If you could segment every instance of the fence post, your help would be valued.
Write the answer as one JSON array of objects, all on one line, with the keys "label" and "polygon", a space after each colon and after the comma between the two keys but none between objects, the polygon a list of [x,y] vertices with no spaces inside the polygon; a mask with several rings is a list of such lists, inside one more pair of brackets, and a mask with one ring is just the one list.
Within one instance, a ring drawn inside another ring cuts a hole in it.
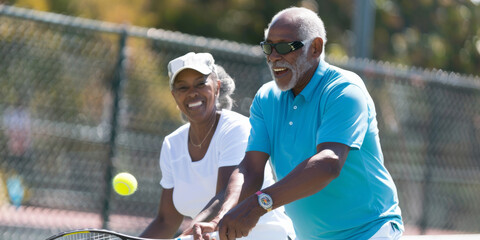
[{"label": "fence post", "polygon": [[374,32],[375,20],[375,13],[376,9],[375,5],[375,1],[371,0],[356,0],[354,7],[354,16],[352,19],[352,25],[355,36],[355,41],[352,46],[353,46],[352,52],[354,57],[361,58],[371,58],[372,52],[372,41]]},{"label": "fence post", "polygon": [[105,176],[105,188],[104,201],[102,211],[102,228],[106,229],[108,228],[109,218],[110,203],[112,192],[112,186],[111,182],[113,177],[113,170],[114,172],[113,162],[116,152],[116,140],[118,127],[120,107],[119,104],[123,91],[123,87],[125,83],[126,79],[125,71],[126,57],[125,49],[126,45],[126,40],[128,36],[126,29],[124,28],[120,34],[118,58],[117,63],[115,67],[112,81],[111,90],[113,97],[112,111],[110,131],[109,150],[108,154],[107,165],[104,176]]}]

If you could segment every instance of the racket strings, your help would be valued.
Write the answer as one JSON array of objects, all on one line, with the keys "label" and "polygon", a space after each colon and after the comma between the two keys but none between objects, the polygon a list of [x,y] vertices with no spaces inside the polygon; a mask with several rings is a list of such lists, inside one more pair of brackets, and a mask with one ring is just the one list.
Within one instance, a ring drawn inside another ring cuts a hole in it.
[{"label": "racket strings", "polygon": [[57,239],[59,240],[122,240],[122,239],[116,236],[110,234],[102,233],[95,233],[89,232],[91,233],[81,233],[72,235],[64,236],[60,238]]}]

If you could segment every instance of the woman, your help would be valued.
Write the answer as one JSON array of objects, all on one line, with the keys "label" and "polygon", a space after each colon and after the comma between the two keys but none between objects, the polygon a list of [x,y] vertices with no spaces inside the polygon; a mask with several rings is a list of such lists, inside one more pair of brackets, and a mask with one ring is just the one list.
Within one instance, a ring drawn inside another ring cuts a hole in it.
[{"label": "woman", "polygon": [[[233,80],[220,66],[214,64],[214,58],[208,53],[196,53],[192,52],[171,61],[168,66],[171,91],[177,105],[188,122],[166,137],[163,143],[160,156],[160,164],[162,175],[161,183],[163,190],[157,215],[140,237],[159,238],[171,238],[176,233],[185,215],[193,218],[192,225],[196,222],[211,220],[214,216],[221,201],[230,175],[243,158],[245,151],[250,129],[250,125],[247,117],[231,111],[232,102],[231,95],[235,87]],[[289,234],[294,239],[292,223],[288,217],[284,214],[283,209],[277,209],[264,215],[257,226],[246,239],[258,239],[259,237],[271,239],[287,239]],[[268,168],[265,175],[264,187],[273,184],[272,169]]]}]

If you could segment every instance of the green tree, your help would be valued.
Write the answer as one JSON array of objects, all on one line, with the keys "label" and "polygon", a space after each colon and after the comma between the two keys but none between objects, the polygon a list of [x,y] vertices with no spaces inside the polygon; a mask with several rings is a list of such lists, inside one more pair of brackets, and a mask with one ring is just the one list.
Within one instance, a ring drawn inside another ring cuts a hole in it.
[{"label": "green tree", "polygon": [[[333,0],[329,1],[299,0],[295,1],[281,0],[266,0],[262,1],[246,0],[108,0],[97,1],[93,0],[6,0],[7,4],[12,4],[17,6],[112,22],[122,23],[126,22],[133,25],[158,28],[214,38],[225,39],[250,44],[256,44],[263,39],[263,32],[272,16],[281,9],[291,6],[305,6],[317,11],[324,21],[327,29],[327,53],[336,56],[349,56],[355,40],[352,32],[353,4],[351,0]],[[480,6],[471,1],[449,0],[425,0],[413,1],[375,0],[376,14],[372,56],[376,60],[386,61],[426,68],[436,68],[470,74],[480,75]]]},{"label": "green tree", "polygon": [[480,7],[469,1],[455,1],[451,0],[435,1],[431,0],[413,1],[403,1],[377,0],[377,16],[375,34],[374,58],[418,67],[442,69],[446,70],[480,75],[480,33],[479,29],[480,17]]}]

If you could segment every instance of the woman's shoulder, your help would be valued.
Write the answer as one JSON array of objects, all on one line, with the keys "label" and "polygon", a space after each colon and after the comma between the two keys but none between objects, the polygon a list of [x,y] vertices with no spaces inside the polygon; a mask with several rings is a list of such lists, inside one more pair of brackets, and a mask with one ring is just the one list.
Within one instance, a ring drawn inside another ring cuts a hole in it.
[{"label": "woman's shoulder", "polygon": [[223,109],[222,112],[222,116],[224,119],[237,120],[244,121],[248,121],[248,117],[244,116],[244,115],[234,111],[230,110]]},{"label": "woman's shoulder", "polygon": [[248,134],[250,130],[250,124],[249,119],[245,116],[239,113],[224,109],[222,110],[221,119],[219,124],[219,128],[217,133],[223,138],[230,138],[234,137],[241,136]]},{"label": "woman's shoulder", "polygon": [[223,124],[221,125],[230,126],[228,127],[237,126],[242,126],[249,127],[250,125],[248,117],[245,116],[241,114],[230,110],[225,110],[225,108],[222,112],[221,116]]},{"label": "woman's shoulder", "polygon": [[174,141],[178,139],[182,139],[186,137],[186,134],[188,134],[188,130],[190,125],[189,123],[186,123],[175,130],[166,136],[165,137],[165,141],[172,142],[170,141]]}]

